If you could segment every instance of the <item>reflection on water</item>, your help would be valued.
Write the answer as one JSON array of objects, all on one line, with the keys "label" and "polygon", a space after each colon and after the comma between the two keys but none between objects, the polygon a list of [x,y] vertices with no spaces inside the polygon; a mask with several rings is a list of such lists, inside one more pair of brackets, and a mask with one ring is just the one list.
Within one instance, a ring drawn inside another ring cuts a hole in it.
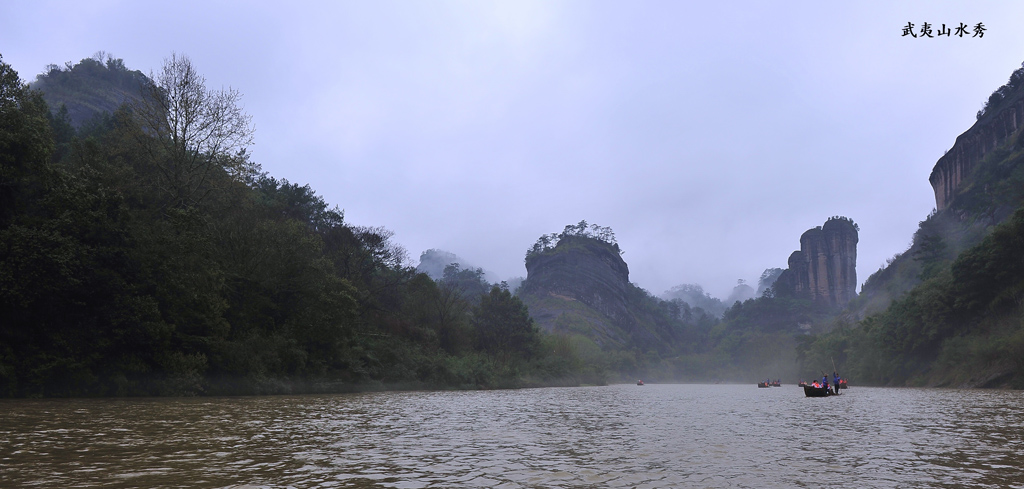
[{"label": "reflection on water", "polygon": [[794,386],[761,390],[752,385],[621,385],[601,387],[475,392],[420,392],[317,396],[186,399],[24,400],[0,402],[0,487],[538,487],[1024,487],[1024,392],[965,390],[879,389],[853,387],[834,398],[807,398]]}]

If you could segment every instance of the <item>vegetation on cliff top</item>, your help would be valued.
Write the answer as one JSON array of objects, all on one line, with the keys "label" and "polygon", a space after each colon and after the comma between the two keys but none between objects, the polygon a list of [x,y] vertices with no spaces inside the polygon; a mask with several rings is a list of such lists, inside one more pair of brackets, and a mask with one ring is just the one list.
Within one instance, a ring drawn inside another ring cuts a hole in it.
[{"label": "vegetation on cliff top", "polygon": [[1021,67],[1014,71],[1009,78],[1008,82],[994,91],[985,102],[982,108],[977,112],[976,117],[980,123],[985,123],[982,120],[995,113],[1000,109],[1020,98],[1021,94],[1024,93],[1024,62]]},{"label": "vegetation on cliff top", "polygon": [[856,231],[860,231],[859,225],[851,218],[844,216],[837,216],[839,215],[828,218],[822,227],[818,227],[822,229],[831,227],[839,225],[840,226],[847,226],[851,227]]},{"label": "vegetation on cliff top", "polygon": [[[625,253],[620,248],[616,240],[615,235],[610,227],[603,227],[596,224],[588,224],[584,219],[574,225],[566,225],[561,233],[553,233],[540,236],[531,248],[526,253],[526,260],[533,256],[554,251],[561,241],[568,238],[589,238],[607,244],[616,252],[620,254]],[[568,249],[565,245],[559,248],[563,252]]]},{"label": "vegetation on cliff top", "polygon": [[47,66],[45,72],[37,76],[31,87],[41,92],[52,110],[56,112],[66,111],[69,123],[77,129],[88,121],[99,115],[106,113],[112,114],[124,103],[138,99],[142,87],[147,83],[148,79],[141,71],[128,69],[122,60],[102,51],[75,64],[69,62],[62,66],[52,64]]}]

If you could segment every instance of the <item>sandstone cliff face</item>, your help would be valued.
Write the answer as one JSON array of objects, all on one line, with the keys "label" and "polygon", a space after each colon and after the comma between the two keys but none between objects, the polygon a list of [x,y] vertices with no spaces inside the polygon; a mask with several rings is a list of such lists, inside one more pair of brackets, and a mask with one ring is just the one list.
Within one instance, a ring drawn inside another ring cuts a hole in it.
[{"label": "sandstone cliff face", "polygon": [[[559,302],[577,301],[607,319],[609,323],[627,325],[632,322],[626,303],[628,280],[628,267],[620,255],[605,243],[592,238],[582,237],[566,237],[561,239],[554,250],[530,256],[526,261],[527,279],[523,284],[521,293],[539,327],[549,331],[560,330],[558,317],[567,312],[559,307]],[[592,324],[605,339],[617,343],[626,339],[609,324]],[[573,304],[563,304],[567,310],[573,308]]]},{"label": "sandstone cliff face", "polygon": [[526,262],[528,278],[524,286],[526,291],[532,288],[542,288],[549,292],[573,297],[608,314],[615,315],[621,312],[615,301],[608,302],[609,297],[624,297],[629,283],[627,265],[618,253],[605,244],[593,238],[579,237],[562,238],[555,251],[531,256]]},{"label": "sandstone cliff face", "polygon": [[837,307],[843,307],[856,296],[856,247],[859,239],[857,227],[851,219],[837,217],[829,219],[823,226],[808,230],[800,238],[801,248],[789,257],[788,270],[784,271],[775,284],[778,293],[806,298]]},{"label": "sandstone cliff face", "polygon": [[537,326],[549,332],[576,333],[589,337],[602,346],[641,345],[659,347],[675,343],[672,331],[651,323],[634,301],[637,292],[629,282],[627,265],[615,248],[600,240],[588,237],[568,236],[562,238],[554,249],[529,256],[526,262],[528,275],[518,295],[528,307]]},{"label": "sandstone cliff face", "polygon": [[990,116],[985,116],[957,138],[952,148],[938,160],[929,178],[935,194],[936,208],[941,211],[949,206],[961,182],[984,157],[987,153],[1002,144],[1015,133],[1024,121],[1024,97],[1006,105]]}]

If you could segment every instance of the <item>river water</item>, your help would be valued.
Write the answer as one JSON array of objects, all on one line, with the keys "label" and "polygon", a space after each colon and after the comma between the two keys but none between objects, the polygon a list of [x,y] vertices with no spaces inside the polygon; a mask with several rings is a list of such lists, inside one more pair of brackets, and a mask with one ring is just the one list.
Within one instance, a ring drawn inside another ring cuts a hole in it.
[{"label": "river water", "polygon": [[752,385],[647,385],[493,391],[403,392],[302,396],[175,399],[0,400],[0,487],[328,487],[351,488],[499,487],[503,488],[806,487],[1024,487],[1024,393],[1013,391],[861,388],[855,386],[832,398],[807,398],[793,385],[761,390]]}]

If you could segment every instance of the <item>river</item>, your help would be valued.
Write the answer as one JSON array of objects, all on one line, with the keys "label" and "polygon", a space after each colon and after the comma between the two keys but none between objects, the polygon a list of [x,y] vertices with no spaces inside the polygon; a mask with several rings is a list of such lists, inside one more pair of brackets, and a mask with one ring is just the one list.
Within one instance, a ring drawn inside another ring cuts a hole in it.
[{"label": "river", "polygon": [[753,385],[644,385],[490,391],[398,392],[302,396],[116,399],[0,400],[0,487],[255,487],[419,488],[498,487],[502,488],[821,487],[879,488],[930,487],[1024,487],[1024,392],[1012,391],[851,387],[840,396],[808,399],[795,385],[760,390]]}]

